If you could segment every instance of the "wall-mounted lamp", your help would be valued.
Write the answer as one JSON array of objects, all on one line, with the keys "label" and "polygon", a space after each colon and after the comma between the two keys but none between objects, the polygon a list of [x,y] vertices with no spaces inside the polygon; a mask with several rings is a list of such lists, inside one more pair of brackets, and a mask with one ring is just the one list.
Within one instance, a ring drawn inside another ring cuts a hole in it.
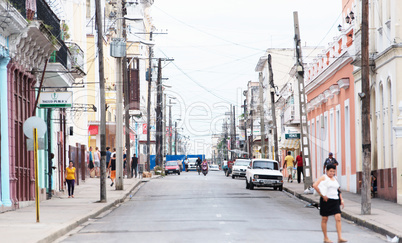
[{"label": "wall-mounted lamp", "polygon": [[354,16],[354,12],[352,10],[345,18],[346,23],[350,24],[355,18]]},{"label": "wall-mounted lamp", "polygon": [[356,19],[355,18],[353,11],[352,10],[349,14],[351,19],[352,20]]}]

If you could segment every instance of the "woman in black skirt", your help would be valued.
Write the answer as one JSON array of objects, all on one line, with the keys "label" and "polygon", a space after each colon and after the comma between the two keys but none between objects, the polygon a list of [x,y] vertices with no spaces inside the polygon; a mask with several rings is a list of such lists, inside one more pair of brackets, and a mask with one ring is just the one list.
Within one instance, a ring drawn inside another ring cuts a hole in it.
[{"label": "woman in black skirt", "polygon": [[335,215],[337,233],[338,235],[338,242],[347,242],[347,240],[343,239],[341,235],[341,213],[340,206],[344,207],[344,202],[341,194],[339,190],[340,185],[339,184],[335,177],[336,167],[333,163],[326,166],[326,175],[324,175],[316,181],[313,185],[314,188],[320,196],[320,214],[322,217],[321,225],[322,231],[324,235],[324,243],[329,243],[333,242],[328,238],[327,232],[327,228],[328,216]]}]

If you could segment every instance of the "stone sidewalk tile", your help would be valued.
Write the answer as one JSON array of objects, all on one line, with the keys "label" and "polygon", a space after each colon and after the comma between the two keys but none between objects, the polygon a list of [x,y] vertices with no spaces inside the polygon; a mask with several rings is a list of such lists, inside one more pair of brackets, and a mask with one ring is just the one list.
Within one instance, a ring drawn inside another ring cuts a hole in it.
[{"label": "stone sidewalk tile", "polygon": [[[379,234],[391,236],[391,237],[398,236],[400,240],[398,241],[402,243],[402,205],[378,198],[372,198],[371,215],[361,215],[361,198],[360,194],[350,193],[352,192],[342,191],[342,196],[345,203],[345,207],[342,211],[342,217],[352,221],[357,224],[365,227]],[[319,197],[309,194],[304,194],[304,184],[302,183],[298,184],[296,180],[292,183],[285,182],[284,186],[284,190],[305,201],[312,203],[319,203]]]},{"label": "stone sidewalk tile", "polygon": [[113,187],[110,186],[110,179],[107,179],[107,203],[100,203],[100,182],[99,178],[89,178],[84,182],[80,182],[80,185],[75,187],[75,198],[68,198],[67,193],[63,196],[54,198],[40,202],[40,223],[36,223],[36,210],[35,205],[12,211],[10,211],[0,214],[0,233],[2,242],[52,242],[63,235],[92,218],[95,218],[102,213],[125,200],[135,188],[150,180],[150,178],[138,179],[123,179],[124,190],[118,191]]}]

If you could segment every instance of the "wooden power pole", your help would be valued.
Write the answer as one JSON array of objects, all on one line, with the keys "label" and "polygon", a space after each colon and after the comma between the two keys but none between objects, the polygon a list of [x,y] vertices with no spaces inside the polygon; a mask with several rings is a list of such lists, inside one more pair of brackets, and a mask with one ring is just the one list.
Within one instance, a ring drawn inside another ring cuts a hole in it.
[{"label": "wooden power pole", "polygon": [[[151,120],[150,116],[151,110],[151,98],[152,78],[152,62],[153,50],[152,45],[149,45],[149,63],[148,74],[148,78],[147,105],[147,151],[146,170],[150,172],[150,159],[151,147],[150,143],[151,135]],[[153,34],[151,30],[149,39],[152,41],[152,36]]]},{"label": "wooden power pole", "polygon": [[359,95],[362,101],[362,160],[363,158],[362,167],[362,177],[361,200],[361,214],[366,215],[371,214],[371,153],[370,126],[370,104],[369,69],[369,32],[368,19],[369,11],[368,0],[362,0],[362,24],[361,31],[362,35],[361,40],[361,53],[362,57],[361,60],[362,64],[361,73],[362,91]]},{"label": "wooden power pole", "polygon": [[101,5],[100,0],[95,0],[96,10],[96,15],[97,37],[98,58],[99,62],[99,78],[100,100],[100,136],[101,150],[100,173],[100,202],[106,202],[106,141],[106,115],[105,92],[104,74],[103,55],[103,41],[102,24]]},{"label": "wooden power pole", "polygon": [[159,57],[158,62],[158,66],[157,87],[157,94],[156,115],[156,157],[155,164],[159,166],[162,166],[163,156],[162,151],[162,147],[163,143],[162,142],[163,137],[162,124],[163,126],[162,119],[162,73],[161,60]]},{"label": "wooden power pole", "polygon": [[272,59],[270,53],[268,56],[269,77],[269,81],[271,88],[271,93],[270,91],[271,99],[271,109],[273,124],[274,145],[274,156],[272,156],[273,159],[279,162],[278,145],[278,141],[277,124],[276,120],[275,101],[275,88],[273,76],[272,65]]},{"label": "wooden power pole", "polygon": [[[125,113],[124,117],[125,121],[125,137],[126,159],[126,166],[127,178],[131,178],[131,159],[130,136],[131,131],[130,126],[130,104],[129,95],[130,93],[129,88],[128,71],[127,54],[126,52],[122,59],[122,67],[124,87],[124,104],[125,110],[124,108]],[[126,3],[124,0],[122,3],[122,16],[123,14],[122,24],[123,28],[122,33],[124,39],[127,43],[127,39],[126,20],[124,17],[126,14]]]},{"label": "wooden power pole", "polygon": [[260,112],[259,110],[260,116],[260,128],[261,148],[261,158],[266,158],[266,152],[265,135],[265,131],[264,106],[264,102],[263,91],[264,87],[263,82],[263,77],[262,72],[259,72],[259,106]]}]

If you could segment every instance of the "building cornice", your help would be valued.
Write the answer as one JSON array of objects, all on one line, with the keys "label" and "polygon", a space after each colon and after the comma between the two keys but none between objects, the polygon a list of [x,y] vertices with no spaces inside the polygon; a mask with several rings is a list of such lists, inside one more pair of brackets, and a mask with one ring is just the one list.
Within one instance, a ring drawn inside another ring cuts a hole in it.
[{"label": "building cornice", "polygon": [[305,86],[306,94],[307,94],[311,93],[314,89],[324,83],[332,76],[338,71],[352,61],[353,59],[350,55],[348,51],[346,51],[341,55],[328,67],[323,71],[315,78]]}]

